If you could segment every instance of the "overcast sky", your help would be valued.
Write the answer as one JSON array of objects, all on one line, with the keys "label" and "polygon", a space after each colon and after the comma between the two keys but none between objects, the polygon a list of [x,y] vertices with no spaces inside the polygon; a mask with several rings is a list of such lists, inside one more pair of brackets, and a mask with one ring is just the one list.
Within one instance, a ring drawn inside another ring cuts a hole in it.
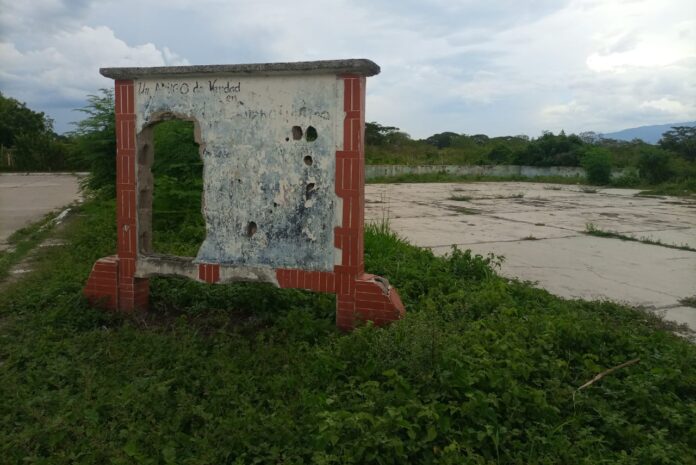
[{"label": "overcast sky", "polygon": [[98,74],[100,66],[145,66],[293,61],[346,58],[370,58],[382,67],[382,73],[368,80],[367,120],[400,127],[417,139],[438,132],[539,135],[543,130],[574,132],[589,130],[608,132],[628,127],[696,120],[696,0],[400,0],[327,0],[321,1],[231,0],[0,0],[0,91],[54,117],[57,131],[63,132],[82,115],[71,110],[84,106],[86,96],[113,83]]}]

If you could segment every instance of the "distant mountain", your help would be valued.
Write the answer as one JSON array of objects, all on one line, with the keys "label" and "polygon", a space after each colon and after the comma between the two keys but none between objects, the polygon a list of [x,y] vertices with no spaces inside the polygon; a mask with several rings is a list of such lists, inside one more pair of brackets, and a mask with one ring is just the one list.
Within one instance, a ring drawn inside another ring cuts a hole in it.
[{"label": "distant mountain", "polygon": [[668,131],[675,126],[696,126],[696,121],[690,121],[692,122],[674,123],[659,125],[652,125],[626,129],[610,133],[601,134],[602,137],[612,139],[630,141],[637,138],[651,144],[656,144],[659,140],[664,132]]}]

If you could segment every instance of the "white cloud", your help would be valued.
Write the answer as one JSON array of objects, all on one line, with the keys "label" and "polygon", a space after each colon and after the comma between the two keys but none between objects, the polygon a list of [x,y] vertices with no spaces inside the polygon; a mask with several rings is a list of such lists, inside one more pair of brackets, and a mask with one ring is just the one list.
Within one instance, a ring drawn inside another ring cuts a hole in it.
[{"label": "white cloud", "polygon": [[197,64],[303,60],[360,57],[371,58],[382,66],[382,74],[368,80],[368,119],[398,126],[419,138],[444,130],[472,133],[538,135],[542,129],[576,131],[591,129],[603,132],[630,126],[696,118],[696,4],[691,0],[536,0],[532,2],[468,0],[403,0],[397,4],[384,0],[256,0],[250,3],[239,0],[39,0],[26,2],[0,0],[0,88],[11,88],[17,98],[42,95],[44,100],[79,97],[110,84],[96,73],[100,66],[147,66],[184,63],[181,54]]},{"label": "white cloud", "polygon": [[640,104],[640,109],[654,110],[661,112],[674,119],[687,118],[689,114],[693,114],[694,106],[690,107],[679,101],[664,97],[657,100],[646,101]]},{"label": "white cloud", "polygon": [[47,99],[72,100],[80,101],[88,94],[101,87],[111,87],[111,81],[99,75],[98,68],[109,66],[154,66],[187,64],[187,61],[165,47],[162,51],[151,43],[133,46],[118,38],[110,28],[104,26],[94,27],[83,26],[77,30],[58,32],[51,37],[50,46],[20,51],[16,44],[7,42],[0,43],[0,61],[3,65],[0,75],[0,85],[14,95],[30,103],[45,104]]}]

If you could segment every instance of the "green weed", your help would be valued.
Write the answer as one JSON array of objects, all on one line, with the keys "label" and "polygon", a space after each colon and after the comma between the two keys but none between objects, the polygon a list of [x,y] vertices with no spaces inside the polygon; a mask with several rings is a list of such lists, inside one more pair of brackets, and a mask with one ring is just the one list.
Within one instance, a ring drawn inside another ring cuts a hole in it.
[{"label": "green weed", "polygon": [[10,236],[7,241],[9,248],[4,251],[0,251],[0,281],[6,278],[11,268],[22,260],[32,250],[42,241],[47,237],[52,226],[57,213],[53,212],[46,215],[40,220],[24,228],[19,229]]},{"label": "green weed", "polygon": [[620,239],[620,240],[637,242],[669,248],[696,252],[696,249],[691,247],[687,244],[680,244],[682,245],[664,243],[660,240],[647,237],[636,237],[623,234],[613,231],[607,231],[599,229],[592,223],[587,223],[584,233],[590,235],[598,237],[611,238]]},{"label": "green weed", "polygon": [[[170,278],[151,279],[151,310],[146,314],[111,314],[88,307],[80,292],[95,259],[115,252],[114,201],[89,201],[62,234],[68,246],[40,250],[34,273],[7,288],[0,296],[0,452],[3,463],[114,464],[309,463],[335,464],[462,463],[491,464],[563,463],[696,464],[696,347],[666,331],[656,317],[612,303],[561,299],[525,283],[505,280],[495,273],[502,260],[494,256],[484,257],[454,248],[446,258],[408,244],[382,224],[367,226],[365,236],[366,271],[386,276],[399,291],[407,308],[406,318],[382,330],[367,325],[347,335],[335,331],[333,296],[250,284],[208,285]],[[619,371],[574,395],[578,388],[603,370],[638,357],[641,363]]]}]

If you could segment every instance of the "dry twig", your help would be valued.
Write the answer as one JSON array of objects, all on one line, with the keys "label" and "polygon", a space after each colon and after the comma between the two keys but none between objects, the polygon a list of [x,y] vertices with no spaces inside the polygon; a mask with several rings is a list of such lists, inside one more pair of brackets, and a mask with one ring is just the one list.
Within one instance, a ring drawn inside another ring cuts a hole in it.
[{"label": "dry twig", "polygon": [[636,364],[640,361],[640,358],[636,358],[623,363],[614,367],[608,369],[598,374],[589,381],[584,384],[578,388],[576,390],[573,395],[573,398],[577,392],[583,389],[588,387],[596,382],[600,380],[607,375],[608,375],[619,369],[630,366]]}]

